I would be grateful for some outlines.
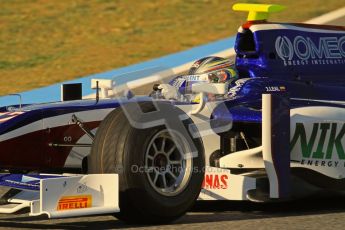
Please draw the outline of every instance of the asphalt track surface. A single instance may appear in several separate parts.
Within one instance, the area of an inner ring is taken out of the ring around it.
[[[266,229],[345,229],[345,196],[336,196],[332,195],[329,197],[323,197],[317,196],[302,200],[293,201],[282,203],[260,204],[245,202],[198,202],[186,215],[169,225],[149,226],[138,226],[128,225],[118,220],[111,215],[48,220],[46,216],[40,217],[29,217],[28,214],[0,214],[0,228],[7,229],[117,229],[121,228],[136,229],[219,229],[256,229],[254,230]],[[341,25],[345,25],[345,16],[326,24]],[[0,193],[5,192],[1,188]]]
[[[132,225],[128,225],[118,220],[111,215],[61,219],[47,219],[47,217],[30,217],[26,214],[22,214],[0,215],[0,227],[8,229],[117,229],[121,228],[136,229],[219,229],[318,229],[344,229],[345,209],[345,196],[333,196],[328,198],[322,197],[316,197],[292,202],[265,204],[258,204],[246,202],[200,202],[196,204],[191,211],[181,218],[169,225],[148,226]]]

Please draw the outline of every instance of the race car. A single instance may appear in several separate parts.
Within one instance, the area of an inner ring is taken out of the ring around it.
[[[341,27],[290,23],[273,23],[266,20],[270,13],[282,11],[283,7],[278,5],[254,4],[235,4],[232,9],[240,11],[249,11],[247,22],[239,28],[235,45],[236,57],[235,62],[219,57],[206,57],[194,62],[188,74],[175,77],[168,83],[154,84],[152,92],[146,96],[134,96],[128,85],[117,86],[110,80],[93,80],[96,89],[102,88],[104,98],[88,99],[39,104],[6,106],[0,109],[0,168],[11,173],[30,173],[26,175],[5,175],[0,183],[14,188],[39,192],[41,201],[37,204],[37,196],[30,204],[32,214],[50,213],[52,217],[115,212],[115,216],[128,222],[141,223],[164,223],[172,221],[184,214],[198,200],[249,200],[255,202],[283,201],[309,195],[321,191],[344,191],[345,187],[345,83],[344,78],[345,64],[345,28]],[[36,174],[43,173],[71,172],[76,169],[88,175],[78,177],[76,194],[84,194],[83,198],[60,198],[55,194],[44,195],[48,190],[47,184],[61,183],[62,188],[70,188],[69,181],[65,176],[53,176]],[[118,204],[118,209],[82,211],[115,200]],[[92,174],[117,174],[118,178],[96,176],[92,178]],[[44,202],[49,202],[49,213],[45,208]],[[92,186],[88,187],[87,180],[92,180]],[[118,199],[110,196],[118,192]],[[84,201],[80,203],[72,203],[79,199]],[[111,183],[115,186],[106,189]]]

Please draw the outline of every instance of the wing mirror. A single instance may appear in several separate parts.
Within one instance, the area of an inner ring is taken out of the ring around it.
[[[226,83],[208,83],[204,82],[206,83],[196,83],[192,85],[192,92],[197,93],[199,93],[200,101],[196,108],[195,108],[189,113],[192,114],[197,114],[202,111],[207,101],[207,93],[218,95],[223,95],[227,93],[228,91],[228,84]]]
[[[223,95],[227,93],[228,89],[228,84],[224,83],[196,83],[192,85],[192,92],[199,93],[209,93],[219,95]]]

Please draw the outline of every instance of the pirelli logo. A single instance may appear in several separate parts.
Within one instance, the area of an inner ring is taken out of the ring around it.
[[[74,209],[88,208],[92,206],[92,196],[90,195],[80,195],[78,196],[65,196],[61,197],[58,203],[57,210],[60,211]]]

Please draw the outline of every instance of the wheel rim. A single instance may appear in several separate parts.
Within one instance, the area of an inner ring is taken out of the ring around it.
[[[185,138],[181,138],[175,131],[171,131],[178,140],[174,140],[169,131],[165,129],[154,135],[149,144],[145,154],[145,164],[147,177],[152,187],[160,194],[166,196],[174,196],[182,192],[187,185],[192,173],[192,157],[185,157],[185,153],[190,151],[190,149]]]

